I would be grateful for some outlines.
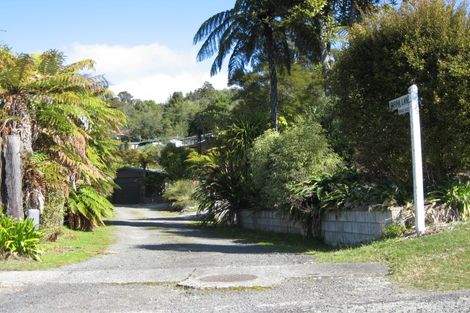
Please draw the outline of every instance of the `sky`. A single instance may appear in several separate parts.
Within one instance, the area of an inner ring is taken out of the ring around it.
[[[2,15],[0,22],[0,43],[8,46],[17,53],[36,53],[51,49],[56,49],[65,52],[67,63],[90,58],[96,62],[96,74],[104,74],[110,83],[110,89],[116,93],[126,90],[136,98],[153,100],[164,103],[174,91],[188,92],[202,86],[205,81],[209,81],[217,88],[225,88],[227,84],[227,74],[226,70],[213,77],[209,77],[211,60],[198,63],[196,57],[198,46],[193,46],[192,39],[202,22],[214,14],[232,7],[235,0],[0,0],[0,11]]]

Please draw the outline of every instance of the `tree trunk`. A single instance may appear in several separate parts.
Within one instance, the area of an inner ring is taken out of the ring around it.
[[[265,29],[265,34],[267,46],[267,51],[269,67],[270,79],[270,93],[271,115],[271,124],[273,129],[277,131],[278,129],[277,111],[278,107],[278,86],[276,65],[275,56],[275,47],[274,43],[273,32],[270,26],[266,24]]]
[[[18,220],[23,220],[24,218],[23,202],[22,183],[23,176],[22,172],[21,155],[20,153],[21,149],[21,139],[19,135],[8,135],[7,137],[5,151],[5,168],[6,176],[5,181],[7,196],[7,214]]]
[[[23,101],[22,97],[18,97],[13,100],[13,104],[9,113],[12,115],[16,116],[20,119],[19,126],[15,122],[12,128],[19,132],[21,139],[22,144],[21,147],[21,153],[29,154],[33,153],[32,144],[32,124],[30,114],[27,105]]]

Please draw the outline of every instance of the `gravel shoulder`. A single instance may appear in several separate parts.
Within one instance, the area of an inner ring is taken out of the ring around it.
[[[234,240],[211,237],[203,229],[188,227],[192,216],[168,216],[161,213],[161,206],[148,207],[119,207],[115,218],[110,222],[116,229],[118,240],[105,254],[85,262],[47,271],[21,272],[0,272],[0,312],[159,312],[451,312],[470,312],[470,291],[443,293],[431,293],[399,289],[387,279],[387,268],[377,264],[319,264],[311,257],[305,255],[278,251],[273,247],[246,244]]]

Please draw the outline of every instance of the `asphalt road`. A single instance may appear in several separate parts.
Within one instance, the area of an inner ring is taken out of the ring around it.
[[[114,220],[109,222],[117,228],[118,241],[105,254],[85,262],[48,271],[20,272],[0,272],[0,312],[22,313],[89,312],[288,312],[470,312],[470,291],[443,293],[431,293],[399,289],[387,279],[387,267],[375,264],[318,264],[309,256],[278,251],[274,248],[249,244],[239,241],[212,237],[204,230],[188,227],[190,216],[166,217],[156,208],[129,208],[119,207]]]

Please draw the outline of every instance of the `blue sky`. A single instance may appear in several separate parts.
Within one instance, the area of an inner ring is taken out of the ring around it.
[[[38,52],[50,49],[58,49],[65,52],[70,62],[85,58],[93,58],[96,62],[97,73],[106,75],[110,82],[114,91],[127,90],[137,97],[164,101],[172,91],[179,90],[187,92],[200,86],[205,80],[209,80],[218,88],[226,87],[226,71],[213,78],[209,77],[210,61],[196,64],[195,55],[197,48],[192,45],[192,37],[199,26],[205,19],[218,12],[229,8],[234,4],[234,0],[67,0],[0,0],[1,19],[0,28],[6,32],[0,32],[0,42],[9,46],[16,52]]]

